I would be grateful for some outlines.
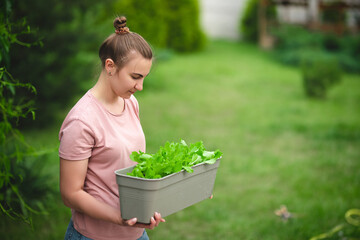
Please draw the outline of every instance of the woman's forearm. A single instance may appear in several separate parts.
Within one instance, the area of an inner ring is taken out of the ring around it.
[[[60,158],[60,190],[63,201],[65,205],[71,208],[95,218],[115,223],[120,224],[122,220],[121,221],[120,211],[114,207],[98,200],[91,195],[89,193],[85,192],[83,188],[86,176],[88,164],[88,159],[72,161]]]
[[[65,205],[75,210],[86,214],[94,218],[95,218],[111,222],[117,224],[121,223],[120,211],[116,208],[109,205],[98,200],[83,190],[79,190],[66,196],[63,195],[63,200]]]

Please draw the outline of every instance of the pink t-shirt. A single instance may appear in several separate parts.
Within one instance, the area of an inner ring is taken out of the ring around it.
[[[115,115],[106,110],[104,106],[91,94],[90,89],[77,103],[68,114],[61,127],[59,134],[60,145],[59,150],[59,156],[64,159],[69,160],[78,160],[89,159],[86,177],[84,184],[84,190],[97,199],[119,209],[120,214],[118,187],[116,181],[115,170],[131,166],[136,164],[129,157],[132,152],[141,150],[145,153],[145,137],[140,123],[138,102],[134,96],[125,100],[125,105],[124,110],[120,115]],[[72,217],[75,229],[85,236],[94,239],[102,239],[106,240],[119,239],[138,239],[142,234],[145,229],[126,227],[105,221],[92,218],[85,214],[72,210]]]

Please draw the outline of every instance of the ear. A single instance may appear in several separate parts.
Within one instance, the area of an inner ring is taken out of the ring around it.
[[[116,65],[115,64],[113,60],[109,58],[105,60],[105,68],[106,72],[115,72]]]

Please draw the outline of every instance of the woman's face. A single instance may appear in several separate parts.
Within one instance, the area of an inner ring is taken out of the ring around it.
[[[149,74],[152,64],[152,60],[146,59],[140,54],[136,52],[129,53],[129,62],[117,72],[113,71],[113,76],[110,77],[110,84],[113,91],[117,96],[127,99],[133,94],[137,91],[141,91],[143,88],[143,82],[145,77]]]

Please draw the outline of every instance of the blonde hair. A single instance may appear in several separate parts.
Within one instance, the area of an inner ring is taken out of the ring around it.
[[[152,60],[153,55],[152,50],[150,46],[144,38],[138,34],[134,32],[130,32],[129,28],[126,25],[126,18],[122,16],[115,19],[113,24],[115,28],[115,33],[111,34],[101,45],[99,51],[99,56],[101,60],[103,69],[104,68],[106,59],[111,58],[120,70],[129,60],[128,56],[130,52],[135,51],[142,55],[146,59]]]

